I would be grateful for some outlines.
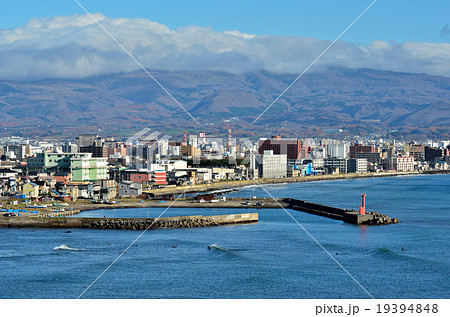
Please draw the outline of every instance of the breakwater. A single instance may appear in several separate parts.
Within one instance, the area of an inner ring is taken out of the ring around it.
[[[229,198],[225,201],[221,200],[216,202],[200,202],[196,200],[190,199],[189,200],[179,199],[175,201],[165,201],[147,200],[139,202],[121,202],[117,204],[92,204],[91,202],[75,203],[73,205],[75,209],[83,211],[102,209],[116,209],[139,208],[218,208],[241,208],[250,209],[273,208],[280,209],[279,203],[283,204],[283,208],[288,206],[283,203],[282,199],[278,199],[275,201],[271,198]]]
[[[344,209],[328,206],[290,198],[287,198],[282,201],[288,204],[288,208],[295,210],[329,218],[343,221],[349,223],[359,225],[382,225],[398,223],[398,220],[377,212],[367,212],[362,215],[358,211],[349,209]]]
[[[244,214],[218,215],[214,216],[204,216],[200,215],[175,217],[153,218],[74,218],[67,218],[63,217],[59,218],[45,217],[0,217],[0,227],[22,227],[61,228],[75,228],[98,229],[138,230],[166,228],[182,228],[203,227],[252,223],[258,222],[258,213],[246,213]]]

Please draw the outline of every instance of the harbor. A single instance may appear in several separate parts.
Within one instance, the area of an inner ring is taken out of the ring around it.
[[[89,203],[79,204],[77,209],[73,209],[61,211],[41,211],[36,213],[17,216],[0,217],[0,227],[29,227],[64,228],[125,229],[142,230],[147,229],[148,224],[153,223],[152,228],[182,228],[197,227],[196,223],[202,226],[225,225],[257,222],[258,214],[237,214],[230,218],[230,215],[205,216],[190,216],[154,219],[148,218],[139,219],[117,218],[109,218],[100,223],[98,219],[85,217],[73,218],[67,217],[87,210],[106,209],[146,208],[189,208],[194,209],[211,208],[244,209],[288,209],[342,221],[356,225],[383,225],[397,223],[397,219],[375,212],[365,211],[365,195],[363,195],[362,205],[359,210],[338,208],[334,207],[291,198],[254,198],[213,199],[208,202],[203,199],[199,200],[149,201],[143,201],[131,203],[120,203],[111,205],[106,203],[100,204]],[[209,198],[216,198],[213,194]],[[250,219],[245,215],[251,215]]]

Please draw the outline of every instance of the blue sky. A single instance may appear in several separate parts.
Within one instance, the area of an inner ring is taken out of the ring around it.
[[[162,1],[142,0],[79,0],[111,34],[147,68],[155,70],[216,70],[237,73],[260,70],[282,73],[301,73],[358,16],[371,4],[373,0],[279,0],[230,0],[224,1],[202,0],[166,0]],[[2,0],[0,7],[0,79],[82,78],[115,72],[131,72],[140,69],[101,28],[72,0]],[[308,71],[321,71],[331,66],[380,69],[400,72],[423,73],[450,77],[450,0],[377,0],[373,5]]]
[[[370,4],[373,0],[319,0],[309,1],[282,0],[278,1],[268,0],[231,0],[223,1],[201,0],[166,0],[162,1],[142,0],[79,0],[91,12],[99,12],[108,17],[144,18],[167,25],[171,29],[192,25],[211,28],[217,31],[235,30],[258,35],[265,34],[274,35],[307,36],[328,40],[334,40],[346,26]],[[378,0],[357,23],[343,36],[340,40],[362,44],[366,44],[374,40],[395,41],[399,43],[407,41],[450,42],[450,33],[443,37],[440,32],[450,21],[450,0]],[[23,25],[32,18],[53,17],[59,15],[70,15],[84,13],[73,0],[13,0],[0,3],[0,29],[15,28]]]

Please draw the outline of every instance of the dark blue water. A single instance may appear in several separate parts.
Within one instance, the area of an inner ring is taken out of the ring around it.
[[[205,228],[158,230],[148,231],[84,294],[82,298],[368,298],[367,294],[281,209],[261,209],[259,224]],[[435,175],[306,183],[266,186],[267,190],[275,197],[292,197],[345,208],[355,208],[360,204],[360,193],[367,193],[367,208],[399,218],[402,223],[396,225],[360,227],[295,211],[289,211],[374,298],[448,298],[450,269],[449,241],[450,217],[450,175]],[[131,231],[71,229],[72,233],[57,229],[0,229],[0,298],[76,298],[120,255],[141,232]],[[164,209],[144,209],[92,211],[85,214],[91,216],[132,217],[159,216]],[[169,209],[164,215],[240,213],[248,210]],[[229,195],[241,197],[268,196],[260,187],[250,187]],[[211,250],[206,247],[214,244]]]

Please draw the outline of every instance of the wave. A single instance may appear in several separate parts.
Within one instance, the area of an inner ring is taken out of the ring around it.
[[[401,258],[406,259],[408,255],[407,252],[403,252],[400,247],[399,252],[398,252],[384,248],[377,248],[375,251],[375,255],[380,256],[386,258],[392,258],[390,259],[397,258]]]
[[[376,251],[376,253],[381,254],[394,254],[396,253],[388,249],[384,248],[377,248]]]
[[[54,250],[60,250],[77,251],[82,251],[85,249],[74,248],[64,244],[65,245],[61,245],[54,248]]]
[[[221,247],[214,244],[212,244],[208,247],[211,249],[214,249],[224,251],[229,251],[231,250],[227,249]]]
[[[229,252],[238,251],[247,251],[244,249],[229,249],[221,247],[215,244],[211,244],[209,247],[209,249],[213,249],[221,251]]]

